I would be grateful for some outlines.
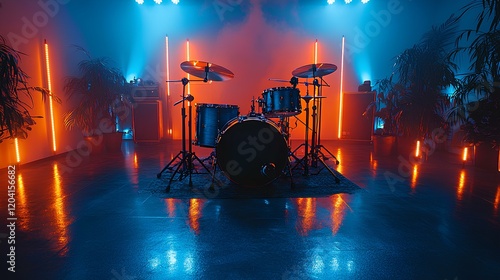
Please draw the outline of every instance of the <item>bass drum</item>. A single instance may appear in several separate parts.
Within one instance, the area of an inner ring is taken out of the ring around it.
[[[287,165],[288,159],[288,147],[286,141],[279,131],[277,125],[270,120],[260,116],[255,117],[251,116],[241,116],[230,121],[219,136],[216,146],[216,150],[217,164],[227,177],[233,182],[239,185],[246,186],[262,186],[270,183],[280,176]]]

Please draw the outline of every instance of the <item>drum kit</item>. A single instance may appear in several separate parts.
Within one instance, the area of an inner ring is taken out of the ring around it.
[[[195,98],[190,94],[186,94],[186,85],[191,82],[226,81],[232,79],[235,75],[229,70],[216,64],[200,61],[186,61],[180,64],[183,71],[198,78],[189,80],[185,78],[169,82],[182,82],[183,87],[181,100],[173,105],[182,104],[181,112],[182,122],[182,150],[156,175],[159,179],[166,169],[174,170],[165,191],[170,192],[170,185],[178,173],[180,180],[189,176],[189,184],[192,188],[192,174],[196,171],[195,160],[213,177],[210,189],[214,188],[217,166],[221,169],[224,175],[234,183],[244,186],[261,186],[269,184],[281,176],[289,176],[293,187],[293,170],[301,166],[304,171],[303,175],[310,176],[310,167],[317,167],[318,162],[331,173],[337,183],[339,179],[325,161],[329,158],[322,151],[326,151],[339,165],[337,158],[320,143],[321,119],[321,100],[326,97],[321,94],[321,88],[329,85],[321,78],[334,72],[338,69],[334,64],[324,63],[306,65],[293,70],[291,80],[270,79],[268,80],[291,83],[292,87],[275,87],[264,90],[261,97],[252,99],[251,110],[248,115],[240,115],[238,105],[196,103],[196,138],[192,140],[192,102]],[[292,151],[290,147],[289,120],[292,116],[305,125],[305,142]],[[192,145],[214,149],[209,158],[199,159],[192,150]],[[296,117],[302,113],[301,99],[305,101],[305,123]],[[304,84],[307,89],[306,95],[301,96],[297,84]],[[304,147],[304,156],[300,158],[295,154],[300,147]],[[312,100],[312,125],[309,124],[310,104]],[[211,158],[212,171],[203,163]],[[305,82],[299,82],[299,78],[312,79],[312,84]],[[314,88],[312,96],[308,93],[310,84]],[[186,101],[188,101],[188,114],[186,114]],[[186,120],[189,116],[187,130]],[[255,102],[260,109],[256,110]],[[296,159],[292,164],[291,158]],[[309,143],[310,131],[312,135]]]

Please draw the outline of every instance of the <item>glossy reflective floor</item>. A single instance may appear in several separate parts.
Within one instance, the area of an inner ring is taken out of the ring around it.
[[[428,160],[414,166],[402,158],[375,158],[370,144],[333,141],[322,141],[326,148],[336,154],[341,163],[336,169],[361,187],[361,191],[321,198],[232,199],[162,199],[140,189],[156,179],[156,175],[180,149],[180,142],[153,144],[135,144],[127,140],[119,153],[85,157],[70,153],[20,166],[16,171],[17,176],[15,246],[15,274],[7,272],[8,237],[12,234],[4,225],[0,231],[3,275],[16,276],[8,279],[317,279],[499,279],[500,273],[500,177],[497,172],[488,172],[475,168],[469,163],[463,168],[457,154],[438,151],[428,156]],[[7,190],[2,188],[0,220],[7,224]],[[194,147],[199,156],[209,155],[210,149]],[[0,173],[6,178],[7,170],[3,169]]]

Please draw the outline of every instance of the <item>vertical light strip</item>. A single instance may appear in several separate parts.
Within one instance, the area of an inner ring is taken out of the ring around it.
[[[417,159],[420,155],[420,140],[417,140],[416,144],[415,157],[417,157]]]
[[[466,162],[468,157],[468,147],[464,147],[463,152],[463,156],[462,158],[463,162]]]
[[[16,160],[18,164],[20,161],[20,156],[19,147],[18,138],[16,138],[14,140],[15,144]]]
[[[342,124],[343,104],[343,88],[344,68],[344,57],[345,51],[344,53],[345,47],[345,38],[343,35],[342,39],[341,54],[341,67],[340,80],[339,107],[339,111],[338,132],[338,139],[341,139],[342,128]]]
[[[318,41],[316,38],[314,49],[314,64],[317,64],[318,62]]]
[[[187,39],[186,44],[186,60],[189,61],[190,61],[190,44],[189,39]],[[188,83],[187,86],[187,94],[189,95],[191,94],[191,90],[190,83]],[[187,76],[187,79],[190,80],[190,74],[188,72]],[[189,101],[188,104],[190,103]]]
[[[56,136],[55,129],[54,113],[53,106],[53,100],[52,96],[49,96],[49,100],[50,118],[51,124],[52,144],[53,152],[56,152],[57,148],[55,134]],[[47,43],[45,39],[44,43],[46,67],[47,79],[48,89],[52,95],[51,75],[50,66],[49,51]]]
[[[165,48],[166,66],[166,80],[169,81],[170,79],[170,74],[169,67],[170,69],[169,52],[169,40],[167,35],[166,37],[165,44]],[[167,82],[166,88],[167,96],[168,98],[170,95],[170,83]]]

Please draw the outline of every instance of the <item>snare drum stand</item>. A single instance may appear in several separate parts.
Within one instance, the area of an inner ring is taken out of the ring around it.
[[[169,193],[171,184],[176,174],[179,173],[179,180],[181,180],[189,175],[189,186],[192,187],[192,174],[194,170],[193,160],[197,160],[208,173],[214,176],[210,171],[196,155],[192,151],[192,108],[191,103],[195,98],[190,94],[186,96],[185,89],[190,80],[184,77],[181,81],[183,86],[182,100],[175,102],[174,106],[182,103],[181,113],[182,121],[182,150],[160,171],[157,175],[158,180],[164,171],[170,168],[173,163],[177,160],[181,160],[177,164],[177,166],[170,179],[165,191]],[[187,115],[186,114],[186,110],[185,101],[189,101],[188,106],[188,110],[189,118],[188,122],[189,136],[188,143],[189,149],[190,150],[186,151],[186,127],[185,123]],[[204,80],[198,80],[201,81],[206,81]]]

